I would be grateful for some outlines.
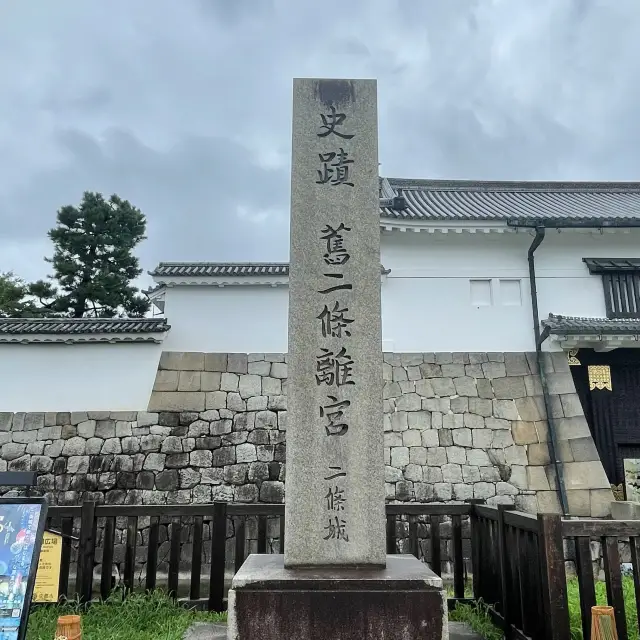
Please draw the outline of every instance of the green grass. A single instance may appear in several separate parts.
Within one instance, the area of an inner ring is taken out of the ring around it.
[[[629,640],[640,640],[640,633],[638,628],[638,624],[633,581],[631,577],[623,577],[623,593],[624,597],[628,636]],[[575,578],[568,581],[568,591],[569,610],[571,626],[571,634],[572,640],[582,640],[583,636],[582,632],[578,580]],[[607,605],[606,586],[604,582],[598,581],[596,584],[596,601],[598,605]]]
[[[220,614],[190,610],[177,605],[160,591],[149,594],[132,594],[123,601],[121,595],[115,594],[103,603],[96,603],[86,609],[73,602],[69,602],[63,605],[52,605],[35,607],[30,614],[27,633],[27,640],[54,640],[57,616],[71,614],[81,614],[82,620],[83,640],[180,640],[188,627],[195,622],[215,622],[226,619],[226,614]]]
[[[193,611],[177,605],[161,591],[148,594],[133,594],[123,601],[121,595],[116,593],[104,603],[97,603],[86,609],[74,601],[65,604],[35,607],[30,615],[27,636],[27,640],[53,640],[58,616],[69,614],[82,614],[83,640],[180,640],[188,627],[195,622],[215,622],[227,619],[225,614]],[[503,634],[491,621],[485,604],[481,602],[473,605],[458,605],[455,610],[450,611],[449,619],[466,623],[486,640],[502,640]],[[623,577],[623,588],[629,640],[640,640],[633,583],[631,577]],[[568,598],[572,640],[582,640],[578,583],[576,578],[568,581]],[[596,582],[596,604],[607,605],[606,585],[602,582]],[[449,597],[453,595],[450,586],[447,590]]]
[[[486,640],[502,640],[504,636],[501,630],[494,625],[491,620],[485,604],[481,602],[471,604],[458,604],[454,610],[450,611],[449,616],[449,621],[454,621],[467,623],[473,630]]]

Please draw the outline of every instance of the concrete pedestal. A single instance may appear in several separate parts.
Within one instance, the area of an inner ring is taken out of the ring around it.
[[[386,568],[308,568],[285,569],[283,555],[250,555],[233,579],[228,598],[228,640],[448,640],[447,601],[441,580],[429,567],[410,555],[388,555]]]

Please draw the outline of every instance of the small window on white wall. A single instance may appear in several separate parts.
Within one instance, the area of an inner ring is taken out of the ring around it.
[[[501,306],[522,306],[521,280],[517,279],[499,279],[499,298]]]
[[[492,306],[492,296],[491,279],[475,279],[470,281],[470,301],[472,306],[480,307],[483,306]]]

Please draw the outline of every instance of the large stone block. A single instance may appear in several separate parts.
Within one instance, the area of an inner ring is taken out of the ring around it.
[[[571,393],[569,394],[561,395],[560,398],[564,416],[568,418],[584,415],[584,411],[577,393]]]
[[[12,426],[13,420],[13,412],[0,412],[0,431],[10,431]]]
[[[567,490],[567,500],[569,513],[571,516],[582,517],[591,517],[591,511],[590,490]]]
[[[520,420],[527,421],[538,421],[546,418],[544,404],[539,397],[522,397],[515,400],[516,406]]]
[[[493,399],[493,414],[495,418],[507,420],[520,420],[520,415],[518,411],[514,400],[510,399]]]
[[[611,488],[604,489],[590,490],[590,508],[591,512],[590,514],[592,518],[606,518],[611,515],[611,503],[613,500],[613,496]]]
[[[178,391],[201,391],[201,371],[180,371],[178,381]]]
[[[504,363],[492,362],[482,363],[482,369],[484,374],[487,379],[502,378],[506,377],[506,369]]]
[[[222,372],[227,371],[227,353],[204,353],[204,367],[205,371],[214,372]]]
[[[205,392],[153,392],[149,403],[148,412],[172,411],[174,412],[181,411],[196,411],[200,412],[205,410]]]
[[[200,389],[207,392],[220,390],[221,376],[221,372],[212,372],[202,371],[201,374],[201,385]]]
[[[493,406],[491,400],[486,398],[469,398],[469,412],[483,417],[491,417],[493,412]]]
[[[196,352],[172,352],[164,351],[161,355],[159,369],[182,371],[200,371],[204,370],[205,353]]]
[[[452,379],[448,378],[432,378],[431,381],[434,392],[436,396],[441,397],[446,396],[450,397],[456,394],[456,390]]]
[[[230,372],[240,374],[246,374],[248,371],[248,358],[247,354],[241,353],[229,353],[227,357],[227,371]]]
[[[420,638],[427,640],[441,640],[448,637],[447,624],[447,601],[441,580],[423,563],[411,556],[388,556],[386,569],[370,569],[366,571],[350,568],[322,569],[291,571],[284,570],[283,557],[271,554],[250,556],[235,577],[229,595],[229,640],[250,640],[259,637],[263,640],[279,640],[283,638],[317,640],[336,638],[343,640],[360,640],[366,637],[393,640]],[[349,602],[349,606],[336,606],[336,602]]]
[[[526,468],[527,474],[527,482],[529,490],[538,491],[548,491],[551,489],[547,475],[543,466],[530,466]]]
[[[504,353],[506,372],[507,376],[525,376],[531,373],[526,354],[522,353]]]
[[[576,392],[575,385],[571,374],[567,369],[567,372],[559,373],[556,372],[547,374],[547,382],[549,394],[553,395],[572,394]]]
[[[585,417],[581,417],[565,418],[561,418],[553,420],[553,424],[556,430],[556,438],[559,440],[568,440],[578,438],[590,437],[590,432],[588,424]]]
[[[548,447],[547,443],[537,443],[528,445],[528,463],[533,466],[546,465],[550,463],[549,447]]]
[[[567,490],[576,489],[610,489],[610,485],[600,461],[592,461],[590,462],[571,462],[563,465],[565,485]]]
[[[524,398],[526,395],[526,390],[523,377],[521,376],[517,377],[493,378],[492,383],[495,396],[498,399],[513,399]]]
[[[157,370],[156,376],[153,388],[154,391],[162,392],[167,391],[177,391],[178,388],[179,372],[170,370]]]
[[[525,388],[528,396],[539,396],[543,395],[543,391],[541,381],[539,375],[531,375],[529,376],[524,376]]]
[[[45,413],[26,413],[24,421],[24,431],[31,431],[40,429],[44,427],[44,421]]]
[[[577,462],[599,461],[600,460],[598,452],[592,437],[588,437],[578,438],[569,440],[568,443],[571,449],[573,460]]]
[[[253,374],[248,374],[246,375],[241,375],[239,379],[238,389],[241,397],[245,399],[255,396],[261,396],[261,388],[262,380],[260,376]]]
[[[534,422],[522,421],[516,421],[512,423],[512,433],[515,444],[524,445],[533,444],[538,442],[538,434]]]
[[[556,491],[538,491],[536,495],[537,499],[539,513],[550,514],[561,514],[562,511],[558,494]]]

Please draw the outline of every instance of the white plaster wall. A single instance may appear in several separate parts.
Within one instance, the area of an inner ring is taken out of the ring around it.
[[[382,262],[391,272],[383,292],[383,333],[386,350],[405,352],[422,351],[529,351],[534,349],[527,254],[534,234],[525,231],[515,234],[423,233],[383,233]],[[553,314],[595,317],[606,317],[601,277],[590,275],[582,257],[640,257],[640,230],[624,233],[547,231],[547,236],[535,254],[540,319]],[[472,304],[470,279],[490,281],[491,299],[484,305]],[[512,288],[519,283],[520,295],[514,299]],[[505,284],[511,288],[506,296],[502,295]]]
[[[383,350],[403,352],[468,351],[529,351],[534,349],[527,257],[533,234],[526,231],[514,234],[395,232],[382,234],[381,262],[392,271],[382,284]],[[282,352],[287,350],[288,289],[284,287],[237,286],[223,287],[178,286],[167,290],[165,311],[172,329],[163,347],[168,350],[252,352]],[[536,264],[540,318],[553,314],[605,317],[604,300],[600,276],[590,276],[582,257],[640,257],[640,231],[608,233],[563,231],[547,231],[547,236],[536,252]],[[470,279],[490,281],[491,298],[488,304],[472,304]]]
[[[287,351],[288,291],[287,286],[230,286],[224,287],[202,286],[178,286],[167,289],[165,300],[165,315],[172,328],[164,343],[164,350],[171,351],[282,353]]]
[[[0,412],[28,412],[146,410],[152,389],[162,348],[162,344],[112,344],[72,345],[28,344],[22,345],[0,344]]]

